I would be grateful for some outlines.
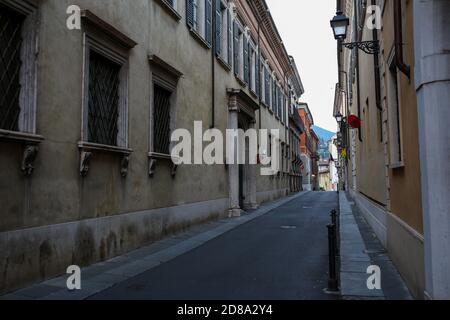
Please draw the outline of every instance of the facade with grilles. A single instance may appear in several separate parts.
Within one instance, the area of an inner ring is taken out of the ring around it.
[[[246,210],[256,208],[259,204],[286,196],[290,193],[291,174],[289,110],[296,105],[303,91],[297,70],[286,51],[265,1],[186,0],[76,1],[81,10],[81,29],[66,28],[68,1],[0,0],[0,202],[2,206],[0,227],[0,294],[64,273],[70,264],[83,266],[109,259],[195,225],[216,219],[240,215]],[[279,129],[281,143],[280,172],[271,176],[260,176],[260,165],[175,165],[169,156],[173,146],[170,138],[175,129],[185,129],[194,134],[194,121],[201,121],[204,129],[215,128],[225,134],[226,129]]]

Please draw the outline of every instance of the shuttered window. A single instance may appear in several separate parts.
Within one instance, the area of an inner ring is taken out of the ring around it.
[[[88,109],[88,138],[89,142],[112,146],[117,146],[118,124],[119,84],[120,83],[119,76],[121,66],[92,50],[89,56],[89,86]]]
[[[243,75],[244,81],[248,86],[250,82],[249,77],[250,72],[249,71],[249,42],[246,36],[243,36]]]
[[[196,22],[195,24],[196,18],[196,10],[197,6],[196,4],[196,0],[186,0],[186,19],[188,27],[195,29],[196,27]]]
[[[154,101],[153,124],[153,146],[154,152],[162,154],[170,154],[170,138],[171,130],[170,126],[171,114],[171,102],[170,102],[172,93],[169,91],[155,84],[154,89]]]
[[[272,105],[271,103],[272,108],[276,115],[277,109],[277,104],[276,106],[277,101],[276,97],[277,93],[276,86],[276,80],[274,79],[272,79]]]
[[[19,99],[21,89],[20,80],[20,72],[22,64],[21,59],[22,31],[22,27],[25,17],[0,4],[0,129],[12,131],[19,131],[18,123],[21,110],[20,108]]]
[[[270,105],[270,75],[268,67],[266,66],[264,69],[264,82],[265,90],[264,88],[265,94],[265,102],[269,107]]]
[[[223,12],[227,11],[223,10],[221,0],[214,0],[215,2],[214,10],[215,12],[215,34],[214,32],[215,38],[214,36],[215,42],[215,54],[219,57],[222,53],[222,42],[223,44],[222,38],[226,36],[226,35],[227,34],[223,35],[223,25],[226,25],[226,21],[223,21]]]
[[[239,54],[239,29],[238,25],[236,21],[234,21],[233,24],[233,54],[234,72],[237,77],[239,74],[240,67]]]
[[[230,10],[228,8],[227,13],[227,42],[228,46],[227,51],[228,49],[228,55],[227,60],[230,65],[232,64],[233,56],[232,48],[233,40],[233,32],[232,15]]]
[[[261,83],[260,85],[261,72],[259,54],[258,49],[255,54],[255,58],[254,62],[255,68],[255,85],[256,93],[259,97],[261,94]]]
[[[212,43],[212,0],[204,0],[205,2],[205,39],[207,43],[211,45]]]

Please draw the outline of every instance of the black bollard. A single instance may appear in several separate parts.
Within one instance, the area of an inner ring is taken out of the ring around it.
[[[336,262],[337,258],[336,245],[336,225],[332,224],[327,226],[328,230],[329,255],[329,272],[328,291],[335,292],[339,291],[338,285],[337,270]]]

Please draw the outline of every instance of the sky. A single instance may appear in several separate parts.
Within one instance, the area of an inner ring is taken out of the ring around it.
[[[307,102],[312,113],[316,125],[328,130],[335,132],[337,128],[336,120],[332,117],[334,100],[335,86],[338,80],[337,71],[336,41],[333,36],[330,21],[336,13],[336,5],[334,0],[266,0],[272,15],[289,55],[294,57],[306,92],[301,98],[301,102]]]

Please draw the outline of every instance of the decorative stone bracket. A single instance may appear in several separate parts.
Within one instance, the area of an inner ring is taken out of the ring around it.
[[[157,164],[159,160],[167,161],[171,163],[171,176],[174,177],[176,176],[178,168],[178,165],[174,163],[171,156],[169,155],[151,152],[150,152],[148,156],[149,158],[149,176],[153,178],[156,171]]]
[[[119,147],[102,145],[84,142],[79,142],[80,154],[80,166],[79,170],[82,177],[86,177],[88,175],[90,168],[90,162],[94,156],[95,153],[99,152],[114,153],[120,155],[121,159],[120,164],[120,175],[124,178],[128,175],[128,171],[130,159],[130,156],[133,150]]]
[[[31,176],[34,170],[34,165],[33,165],[38,153],[39,149],[40,148],[36,145],[26,145],[24,149],[24,150],[21,169],[25,176]]]
[[[25,176],[31,176],[34,170],[34,163],[37,157],[39,149],[39,145],[44,139],[42,136],[34,134],[18,132],[9,131],[0,129],[0,139],[16,142],[24,145],[23,154],[21,164],[21,170]]]

